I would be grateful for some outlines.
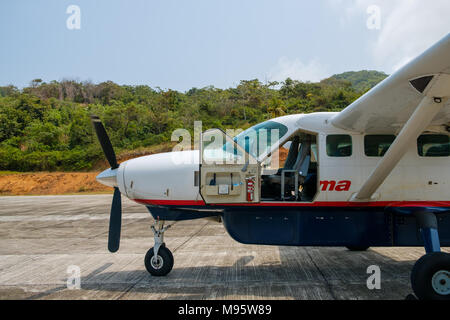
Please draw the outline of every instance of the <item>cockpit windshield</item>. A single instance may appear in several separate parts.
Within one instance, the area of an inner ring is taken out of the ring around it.
[[[257,158],[264,154],[265,152],[269,152],[274,144],[278,143],[281,138],[287,133],[288,129],[285,125],[274,121],[267,121],[256,125],[242,132],[232,139],[248,153],[254,157]],[[223,150],[227,150],[225,145]]]
[[[203,133],[202,144],[202,149],[203,161],[218,161],[228,163],[242,160],[244,156],[241,150],[245,150],[252,158],[257,159],[262,155],[271,151],[272,147],[278,143],[282,137],[286,135],[288,128],[284,125],[274,121],[266,121],[250,128],[242,132],[233,138],[226,136],[224,132],[218,129],[209,130]],[[241,149],[237,148],[238,145]]]

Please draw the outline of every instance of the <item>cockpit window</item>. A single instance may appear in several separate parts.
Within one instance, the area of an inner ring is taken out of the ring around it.
[[[244,131],[235,137],[234,141],[238,144],[251,155],[256,158],[271,150],[272,146],[278,142],[288,132],[288,128],[284,125],[280,123],[273,121],[266,121],[250,128]]]

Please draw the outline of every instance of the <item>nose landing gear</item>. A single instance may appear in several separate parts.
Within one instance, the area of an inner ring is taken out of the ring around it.
[[[164,227],[164,221],[160,221],[158,220],[151,228],[154,234],[155,244],[153,248],[149,249],[147,253],[144,260],[146,269],[151,275],[156,276],[164,276],[168,274],[173,268],[174,260],[173,256],[170,250],[165,246],[164,240],[164,232],[168,230],[172,226],[170,225]]]

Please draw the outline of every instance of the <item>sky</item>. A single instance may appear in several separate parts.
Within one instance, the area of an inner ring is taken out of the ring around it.
[[[450,32],[450,0],[271,0],[34,0],[1,0],[0,5],[0,86],[12,84],[20,88],[28,85],[32,79],[40,78],[45,81],[71,79],[97,83],[110,80],[120,84],[141,85],[186,91],[193,87],[199,88],[211,85],[220,88],[236,86],[241,80],[284,81],[287,77],[303,81],[317,81],[345,71],[378,70],[390,74],[425,50]],[[70,10],[73,5],[80,10],[76,11]]]

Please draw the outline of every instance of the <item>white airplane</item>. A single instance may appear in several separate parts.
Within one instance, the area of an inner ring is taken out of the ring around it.
[[[415,263],[411,276],[412,289],[419,299],[450,299],[450,254],[441,252],[441,247],[450,245],[450,33],[440,41],[414,60],[383,81],[339,113],[320,113],[289,115],[261,123],[233,139],[216,129],[207,131],[201,135],[200,150],[158,154],[137,158],[118,164],[111,144],[99,117],[92,116],[94,127],[111,168],[98,175],[97,181],[115,188],[111,211],[108,248],[112,253],[119,249],[121,222],[121,194],[147,207],[156,222],[153,226],[155,245],[146,253],[145,266],[153,276],[164,276],[172,270],[174,258],[162,239],[169,226],[164,226],[164,221],[176,221],[220,216],[227,231],[236,241],[247,244],[295,246],[345,246],[352,250],[365,250],[370,247],[394,247],[424,246],[427,253]],[[288,146],[289,152],[282,168],[271,168],[271,160],[281,146]],[[276,129],[279,137],[264,148],[255,147],[263,138],[264,129]],[[221,151],[228,161],[218,161],[216,150]],[[173,161],[188,158],[192,161]]]

